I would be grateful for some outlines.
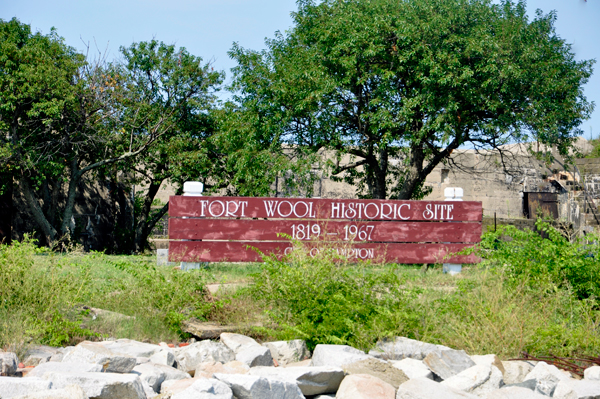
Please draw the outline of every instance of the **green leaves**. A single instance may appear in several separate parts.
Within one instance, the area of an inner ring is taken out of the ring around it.
[[[401,198],[419,197],[422,184],[433,168],[464,143],[479,148],[492,148],[509,142],[535,140],[556,146],[565,156],[582,120],[590,115],[592,105],[582,96],[582,87],[591,74],[592,61],[575,61],[570,47],[554,33],[554,14],[539,15],[531,22],[526,15],[524,3],[507,1],[497,6],[486,0],[411,0],[399,2],[394,0],[330,0],[317,3],[307,1],[299,2],[293,28],[267,41],[268,50],[261,52],[245,50],[236,45],[229,54],[240,63],[234,70],[233,88],[238,95],[236,99],[246,111],[254,114],[262,123],[254,129],[279,137],[285,144],[318,150],[335,151],[344,164],[331,170],[332,175],[359,186],[358,195],[385,198],[393,193]],[[388,162],[394,156],[403,164],[398,168]]]

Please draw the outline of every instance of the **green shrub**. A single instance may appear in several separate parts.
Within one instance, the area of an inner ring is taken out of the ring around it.
[[[571,242],[556,229],[546,222],[539,220],[535,223],[537,230],[544,233],[547,238],[543,238],[539,233],[527,230],[523,231],[517,229],[513,226],[499,226],[497,231],[484,234],[481,245],[481,255],[493,265],[504,266],[511,277],[517,282],[524,280],[535,286],[544,286],[550,289],[554,287],[566,288],[570,287],[579,299],[592,298],[600,298],[600,252],[598,244],[598,237],[588,237]]]
[[[264,257],[265,263],[260,274],[254,277],[254,285],[251,289],[253,296],[265,304],[273,321],[277,323],[280,329],[271,332],[281,339],[302,338],[306,340],[310,350],[319,343],[338,344],[346,344],[365,349],[370,348],[378,338],[393,334],[396,330],[402,296],[399,277],[390,270],[375,275],[339,259],[333,252],[325,251],[314,257],[309,256],[300,245],[291,254],[281,260],[271,257]]]

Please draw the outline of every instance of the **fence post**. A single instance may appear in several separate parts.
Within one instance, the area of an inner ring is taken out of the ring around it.
[[[444,190],[445,201],[463,201],[463,196],[464,192],[462,188],[456,187],[449,187]],[[447,273],[451,275],[455,275],[461,272],[462,268],[462,264],[444,263],[443,266],[443,273]]]
[[[203,188],[203,183],[199,182],[192,181],[188,181],[183,183],[183,196],[202,196]],[[196,269],[200,269],[206,263],[194,262],[180,262],[180,270],[184,271]]]

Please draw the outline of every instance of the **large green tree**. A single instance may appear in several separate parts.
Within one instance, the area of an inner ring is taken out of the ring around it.
[[[233,87],[238,105],[260,122],[254,128],[296,148],[332,151],[331,174],[359,187],[359,195],[376,198],[395,197],[405,199],[423,196],[426,176],[460,146],[491,149],[507,143],[535,140],[555,147],[566,156],[583,119],[588,117],[593,107],[583,95],[583,86],[591,75],[593,61],[576,61],[569,44],[557,36],[554,27],[556,15],[539,13],[531,20],[527,17],[525,2],[502,1],[499,5],[487,0],[325,0],[321,2],[299,0],[293,28],[267,41],[267,50],[259,52],[234,46],[229,55],[237,60]]]

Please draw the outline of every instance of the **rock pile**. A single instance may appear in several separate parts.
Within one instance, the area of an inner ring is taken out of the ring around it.
[[[400,337],[380,343],[368,353],[343,345],[317,345],[311,357],[304,342],[300,340],[272,342],[260,344],[253,339],[239,334],[222,333],[219,342],[207,340],[174,349],[163,343],[156,345],[124,339],[100,342],[83,342],[74,347],[61,348],[39,347],[28,352],[22,364],[14,353],[0,352],[0,399],[218,399],[299,399],[304,398],[325,399],[329,398],[348,399],[531,399],[540,398],[579,399],[600,398],[600,366],[586,369],[584,379],[579,380],[551,365],[542,362],[500,361],[496,355],[470,356],[462,351]]]

